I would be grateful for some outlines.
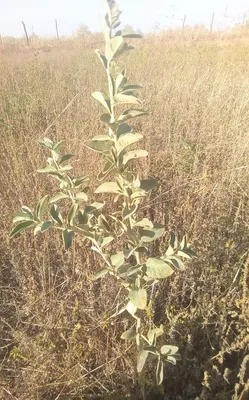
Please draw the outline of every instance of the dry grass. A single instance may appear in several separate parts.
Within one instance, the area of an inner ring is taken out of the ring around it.
[[[199,254],[199,259],[190,265],[186,272],[161,285],[154,299],[154,321],[165,325],[165,340],[180,347],[183,360],[177,367],[167,367],[163,398],[169,400],[220,399],[247,400],[249,391],[248,331],[249,313],[248,275],[249,171],[249,70],[248,59],[249,43],[243,40],[169,41],[167,36],[162,35],[145,38],[136,51],[125,60],[131,81],[143,84],[144,107],[151,111],[151,115],[136,122],[136,126],[146,137],[145,145],[150,154],[148,164],[140,166],[142,174],[160,177],[161,189],[145,204],[142,210],[180,235],[188,232]],[[94,178],[101,167],[99,159],[83,147],[84,140],[104,130],[97,118],[100,111],[89,95],[102,87],[105,78],[92,49],[96,44],[96,37],[93,42],[76,41],[64,42],[39,53],[33,48],[3,46],[0,64],[0,122],[1,144],[0,175],[1,200],[0,207],[1,222],[0,235],[1,335],[0,339],[2,399],[34,400],[124,398],[125,393],[136,392],[135,361],[129,346],[118,339],[127,322],[120,318],[114,325],[108,318],[108,310],[116,307],[117,288],[111,279],[96,283],[90,280],[97,261],[79,241],[69,253],[63,252],[60,237],[48,235],[35,241],[32,235],[26,234],[10,242],[7,235],[11,222],[11,214],[23,204],[35,205],[37,199],[52,189],[52,184],[36,173],[37,168],[43,166],[46,156],[36,141],[76,94],[80,93],[71,106],[53,125],[47,135],[56,140],[66,139],[67,150],[76,155],[75,169]]]

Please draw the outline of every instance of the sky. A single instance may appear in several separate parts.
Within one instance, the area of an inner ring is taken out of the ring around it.
[[[80,24],[84,24],[88,26],[92,32],[96,32],[101,30],[101,17],[105,11],[104,0],[0,0],[0,34],[3,36],[23,36],[23,28],[21,22],[23,20],[27,27],[29,34],[35,33],[41,36],[55,36],[55,24],[54,20],[57,18],[60,35],[69,35],[74,34]],[[209,27],[213,12],[215,13],[214,24],[214,28],[222,30],[226,27],[242,22],[245,14],[249,18],[249,0],[118,0],[117,2],[122,12],[122,23],[131,25],[135,28],[141,29],[145,33],[156,29],[172,28],[181,26],[184,15],[186,15],[186,25],[204,24]]]

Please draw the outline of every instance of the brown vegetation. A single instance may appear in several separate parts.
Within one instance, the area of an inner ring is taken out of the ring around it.
[[[186,272],[162,284],[153,304],[154,320],[165,327],[165,341],[180,346],[182,360],[177,367],[166,367],[163,398],[168,400],[221,399],[246,400],[249,395],[248,323],[249,319],[248,267],[249,179],[249,68],[248,59],[249,45],[247,40],[188,40],[170,41],[166,35],[146,37],[135,52],[124,61],[132,80],[143,85],[144,108],[149,110],[151,115],[136,123],[145,138],[145,146],[149,151],[149,161],[140,167],[144,174],[159,177],[161,187],[144,206],[143,210],[181,236],[187,232],[199,255],[197,260],[189,265]],[[126,393],[136,392],[135,360],[129,346],[118,338],[126,326],[122,318],[113,324],[106,310],[116,307],[117,290],[111,278],[99,283],[91,280],[97,261],[79,241],[69,252],[63,251],[60,237],[47,235],[45,241],[26,233],[10,242],[7,233],[10,228],[12,212],[24,204],[32,205],[53,186],[35,171],[45,164],[45,155],[35,140],[45,135],[57,141],[65,139],[68,152],[78,155],[75,170],[94,178],[100,169],[99,159],[83,146],[85,139],[103,132],[104,126],[96,119],[100,111],[90,96],[91,92],[102,87],[103,73],[92,49],[99,40],[97,36],[91,41],[88,36],[87,43],[80,39],[57,43],[49,42],[49,51],[40,51],[20,45],[2,45],[0,67],[0,122],[1,144],[0,173],[1,203],[0,251],[1,323],[0,327],[1,381],[0,396],[4,399],[32,400],[79,399],[123,399]],[[62,113],[72,99],[72,104]]]

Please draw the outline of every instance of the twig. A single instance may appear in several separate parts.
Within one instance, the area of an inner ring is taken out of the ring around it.
[[[79,96],[80,92],[78,92],[71,100],[67,105],[61,112],[53,121],[46,129],[44,133],[45,136],[46,134],[50,128],[54,126],[56,122],[64,113],[72,104],[77,97]]]

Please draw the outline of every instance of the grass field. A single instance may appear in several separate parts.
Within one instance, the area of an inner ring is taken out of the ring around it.
[[[187,232],[198,254],[198,259],[188,265],[187,271],[162,284],[155,296],[153,307],[154,321],[165,326],[165,341],[179,346],[183,360],[175,367],[166,367],[164,384],[160,391],[164,400],[245,400],[249,398],[249,274],[249,233],[249,40],[234,38],[199,40],[169,40],[165,34],[150,35],[136,44],[136,51],[124,59],[130,80],[143,85],[144,108],[150,110],[150,116],[136,121],[136,127],[145,137],[144,146],[149,152],[149,160],[139,166],[141,174],[160,178],[160,189],[143,205],[143,212],[181,236]],[[1,145],[0,169],[1,217],[0,236],[0,299],[1,328],[0,332],[1,378],[0,399],[37,400],[123,399],[127,393],[136,393],[136,368],[130,345],[119,339],[127,322],[120,317],[115,325],[108,318],[107,310],[116,306],[117,289],[112,278],[94,283],[91,278],[97,262],[88,248],[77,242],[69,252],[63,251],[60,236],[47,234],[42,238],[27,233],[11,241],[7,238],[13,213],[24,204],[35,206],[37,199],[52,189],[52,183],[36,173],[37,168],[44,166],[47,155],[36,142],[47,129],[46,136],[58,141],[65,139],[67,151],[76,155],[75,170],[94,179],[101,168],[101,160],[83,146],[85,139],[104,132],[104,125],[97,120],[100,112],[90,93],[103,87],[104,75],[93,49],[104,46],[96,39],[50,42],[45,52],[33,47],[27,48],[21,44],[0,46],[0,123]],[[169,239],[166,235],[158,246]],[[149,400],[154,397],[151,389]],[[62,113],[72,99],[70,106]]]

